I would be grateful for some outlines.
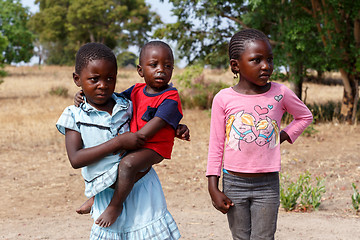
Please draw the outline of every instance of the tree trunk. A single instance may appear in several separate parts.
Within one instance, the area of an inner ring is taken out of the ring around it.
[[[356,116],[358,99],[359,99],[359,89],[358,91],[359,84],[359,80],[355,78],[355,76],[351,74],[348,74],[344,69],[340,69],[340,71],[342,78],[344,86],[344,90],[341,109],[340,114],[340,120],[346,122],[350,124],[354,124]]]
[[[302,68],[302,64],[300,64],[296,66],[290,66],[290,89],[300,98],[298,99],[302,99],[302,85],[303,81]]]

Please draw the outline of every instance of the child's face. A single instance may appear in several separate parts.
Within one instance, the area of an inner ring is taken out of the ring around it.
[[[174,62],[171,54],[167,48],[160,46],[150,46],[145,49],[145,51],[142,56],[142,58],[137,70],[139,75],[144,78],[145,82],[147,85],[146,91],[149,93],[157,93],[162,91],[168,88],[168,84],[171,79],[172,75]]]
[[[245,80],[249,82],[258,86],[265,86],[269,80],[270,77],[273,71],[273,56],[272,49],[268,41],[257,40],[255,41],[246,43],[245,50],[240,57],[240,59],[236,60],[235,64],[240,75],[240,80]],[[231,63],[233,68],[233,64],[235,62],[231,62]]]
[[[103,60],[94,60],[89,62],[86,67],[84,67],[80,74],[74,73],[73,76],[74,81],[77,86],[81,87],[88,102],[90,104],[100,110],[110,102],[113,93],[115,88],[117,72],[116,67],[114,64],[107,60],[101,59]]]

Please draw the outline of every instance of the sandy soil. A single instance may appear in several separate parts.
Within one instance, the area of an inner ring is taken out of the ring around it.
[[[64,108],[72,103],[72,99],[51,96],[46,93],[54,86],[66,86],[71,96],[76,90],[70,78],[72,69],[68,68],[10,68],[11,74],[0,87],[0,175],[1,183],[0,194],[2,201],[0,208],[0,239],[88,239],[92,221],[89,215],[76,215],[75,210],[85,199],[83,192],[83,181],[79,170],[72,169],[68,161],[64,146],[64,138],[55,130],[55,123]],[[334,122],[314,125],[318,132],[308,137],[302,136],[292,145],[286,143],[282,145],[282,172],[295,179],[306,171],[310,171],[313,179],[317,176],[325,178],[326,192],[323,197],[319,211],[305,213],[297,212],[286,212],[280,209],[276,239],[284,240],[293,239],[360,239],[360,219],[351,206],[352,182],[360,187],[360,127],[338,124]],[[183,239],[231,239],[227,224],[226,216],[215,210],[212,206],[207,191],[207,180],[205,176],[209,128],[209,112],[194,110],[185,110],[183,122],[187,124],[191,131],[191,142],[176,141],[173,153],[173,159],[164,161],[155,168],[161,180],[169,208],[179,226]],[[331,89],[341,96],[342,88],[337,90]],[[133,82],[127,81],[124,85],[128,86]]]

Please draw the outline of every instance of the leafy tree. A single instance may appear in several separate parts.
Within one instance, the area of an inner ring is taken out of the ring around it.
[[[33,35],[27,27],[27,23],[30,17],[28,9],[23,7],[19,1],[20,0],[0,0],[0,49],[1,53],[0,60],[0,64],[5,64],[18,63],[22,61],[28,62],[33,55]]]
[[[360,47],[360,2],[348,0],[343,1],[335,0],[315,0],[307,1],[293,0],[289,1],[257,0],[244,1],[232,0],[168,0],[174,5],[173,14],[179,18],[175,24],[167,24],[165,28],[156,30],[156,36],[178,41],[180,55],[188,59],[189,63],[201,62],[215,66],[228,66],[227,51],[227,46],[230,36],[243,28],[251,27],[260,29],[271,37],[271,42],[274,47],[276,66],[284,66],[289,67],[291,81],[295,92],[301,99],[301,85],[307,69],[315,69],[319,72],[327,70],[339,70],[342,74],[344,85],[344,94],[341,112],[342,118],[350,123],[355,121],[360,65],[359,55]],[[193,24],[196,19],[198,24]]]
[[[321,72],[330,67],[331,63],[325,54],[324,49],[317,47],[322,44],[319,36],[318,36],[314,19],[305,14],[295,1],[281,1],[263,0],[261,1],[251,1],[250,6],[253,11],[249,11],[243,18],[246,25],[262,30],[271,37],[275,56],[275,61],[277,66],[286,66],[289,72],[288,76],[292,89],[301,100],[302,98],[302,84],[306,75],[306,69],[315,69]],[[303,5],[310,4],[310,2],[304,2]]]
[[[138,58],[134,53],[128,51],[124,51],[117,55],[117,59],[118,65],[122,67],[126,67],[130,65],[136,67],[136,63]]]
[[[45,50],[46,56],[46,63],[51,64],[72,64],[77,49],[86,42],[101,42],[112,48],[118,47],[124,49],[131,45],[140,46],[146,42],[153,27],[161,22],[159,16],[149,10],[149,6],[145,4],[144,0],[79,0],[75,1],[67,0],[35,0],[39,5],[40,11],[33,16],[30,24],[33,30],[39,37],[39,41]]]
[[[338,1],[332,0],[311,0],[311,7],[304,6],[300,0],[299,5],[301,9],[315,20],[317,29],[322,41],[322,47],[326,52],[326,56],[335,62],[337,68],[340,72],[343,80],[344,90],[340,114],[343,120],[349,123],[354,123],[357,109],[357,105],[359,98],[360,63],[360,2],[349,0]]]
[[[178,19],[176,23],[168,24],[163,28],[156,30],[154,36],[161,38],[165,38],[177,41],[179,57],[187,60],[189,64],[193,64],[197,63],[210,65],[214,67],[228,67],[227,47],[228,42],[233,33],[237,31],[240,27],[238,22],[233,20],[247,9],[240,8],[244,1],[227,1],[221,0],[217,1],[213,0],[208,1],[202,0],[190,0],[186,1],[178,0],[168,0],[174,7],[172,11]]]
[[[6,37],[2,35],[1,31],[0,33],[0,50],[2,53],[6,51],[5,50],[8,45],[8,41]],[[4,54],[1,54],[0,57],[0,84],[4,81],[1,78],[6,75],[6,72],[3,70],[4,66],[4,61],[5,57]]]

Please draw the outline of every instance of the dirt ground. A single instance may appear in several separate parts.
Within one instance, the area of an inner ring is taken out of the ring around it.
[[[71,80],[72,68],[28,68],[8,68],[10,74],[0,86],[0,175],[1,183],[0,194],[2,201],[0,208],[0,239],[88,239],[92,222],[90,215],[77,215],[74,209],[85,201],[83,181],[79,170],[72,169],[66,155],[63,136],[56,131],[55,123],[65,107],[72,104],[72,97],[63,98],[49,95],[49,91],[52,87],[63,86],[69,89],[69,96],[73,95],[77,89]],[[313,179],[317,176],[325,179],[326,192],[323,196],[319,211],[305,213],[297,212],[286,212],[280,208],[276,239],[282,240],[295,239],[360,239],[360,216],[356,214],[351,204],[352,182],[360,188],[360,129],[357,125],[351,126],[333,122],[314,125],[317,132],[308,137],[302,136],[292,145],[285,142],[282,146],[282,172],[295,179],[306,171],[310,171]],[[209,112],[197,110],[185,110],[183,122],[191,129],[191,142],[184,142],[176,140],[172,160],[166,160],[155,167],[162,183],[169,209],[178,224],[183,239],[232,239],[227,224],[226,216],[215,210],[212,206],[207,190],[207,180],[205,176],[209,129]],[[118,92],[139,79],[126,72],[119,76]],[[333,86],[327,96],[331,98],[337,98],[342,95],[342,87]],[[309,98],[312,91],[324,94],[327,88],[309,84]],[[134,78],[125,82],[121,78]]]

